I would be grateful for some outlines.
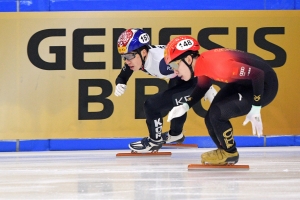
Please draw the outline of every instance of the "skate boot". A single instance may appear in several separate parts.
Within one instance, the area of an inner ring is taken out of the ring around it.
[[[140,153],[153,152],[157,152],[162,146],[165,142],[162,138],[159,140],[154,140],[149,137],[146,137],[141,140],[142,141],[133,142],[128,145],[129,147],[132,151],[132,153]]]
[[[202,154],[201,156],[201,160],[202,164],[215,165],[232,165],[238,162],[239,156],[238,152],[233,153],[229,153],[222,149],[216,149],[218,150],[213,150]]]
[[[183,133],[178,134],[180,135],[174,136],[170,135],[169,132],[170,131],[166,132],[165,132],[161,134],[162,139],[164,140],[166,144],[173,143],[183,143],[183,142],[185,138],[185,135],[184,137]]]

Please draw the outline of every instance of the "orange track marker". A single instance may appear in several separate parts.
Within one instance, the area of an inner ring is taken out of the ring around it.
[[[198,145],[196,144],[163,144],[163,147],[172,148],[198,148]]]
[[[173,154],[170,152],[155,152],[151,153],[118,153],[117,152],[116,157],[135,156],[133,157],[142,156],[170,156]]]
[[[194,170],[211,171],[241,171],[245,171],[249,170],[249,165],[213,165],[195,164],[189,164],[188,166],[188,170]]]

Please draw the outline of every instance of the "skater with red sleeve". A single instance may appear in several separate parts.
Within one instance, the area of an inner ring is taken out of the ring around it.
[[[205,123],[209,134],[213,141],[216,145],[218,149],[201,154],[201,160],[202,164],[221,165],[234,164],[238,162],[239,156],[233,135],[234,131],[229,119],[246,115],[244,125],[251,121],[253,134],[259,137],[263,135],[263,128],[261,114],[260,115],[261,108],[272,102],[276,95],[278,90],[278,81],[276,73],[266,61],[256,55],[237,50],[224,48],[214,49],[199,54],[200,45],[195,39],[189,36],[179,36],[170,41],[167,46],[165,52],[165,62],[170,65],[178,76],[183,80],[187,81],[196,76],[198,80],[197,85],[190,96],[189,100],[185,103],[175,107],[169,112],[168,121],[185,114],[190,108],[202,98],[211,85],[212,80],[221,82],[225,84],[216,95],[209,108],[205,117]]]

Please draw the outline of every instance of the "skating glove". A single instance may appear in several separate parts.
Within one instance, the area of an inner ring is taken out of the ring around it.
[[[122,96],[120,95],[124,94],[125,91],[127,86],[124,84],[117,84],[115,90],[115,94],[114,92],[115,96]]]
[[[259,137],[263,135],[263,131],[262,133],[263,127],[261,117],[261,112],[260,114],[261,106],[256,106],[252,105],[252,107],[250,111],[246,116],[246,118],[244,122],[243,121],[243,125],[245,125],[250,121],[252,123],[252,127],[253,135],[257,135]]]
[[[180,117],[181,116],[186,113],[189,109],[189,105],[186,103],[184,103],[181,105],[173,107],[173,109],[169,112],[167,121],[169,122],[174,118]]]
[[[217,93],[217,92],[213,86],[212,85],[206,93],[205,93],[204,97],[204,101],[208,100],[210,103],[212,102]]]

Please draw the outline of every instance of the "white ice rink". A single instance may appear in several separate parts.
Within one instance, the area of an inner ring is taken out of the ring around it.
[[[165,149],[161,151],[171,151],[173,156],[159,157],[116,157],[116,153],[129,152],[125,150],[81,151],[35,152],[4,152],[0,153],[1,164],[0,169],[0,199],[102,199],[159,200],[183,200],[192,199],[227,200],[256,199],[263,200],[268,199],[272,200],[279,199],[289,200],[294,199],[300,199],[300,147],[265,147],[239,148],[240,158],[239,164],[245,164],[250,166],[250,171],[187,171],[188,164],[199,163],[200,154],[210,149],[205,148],[193,149]]]

